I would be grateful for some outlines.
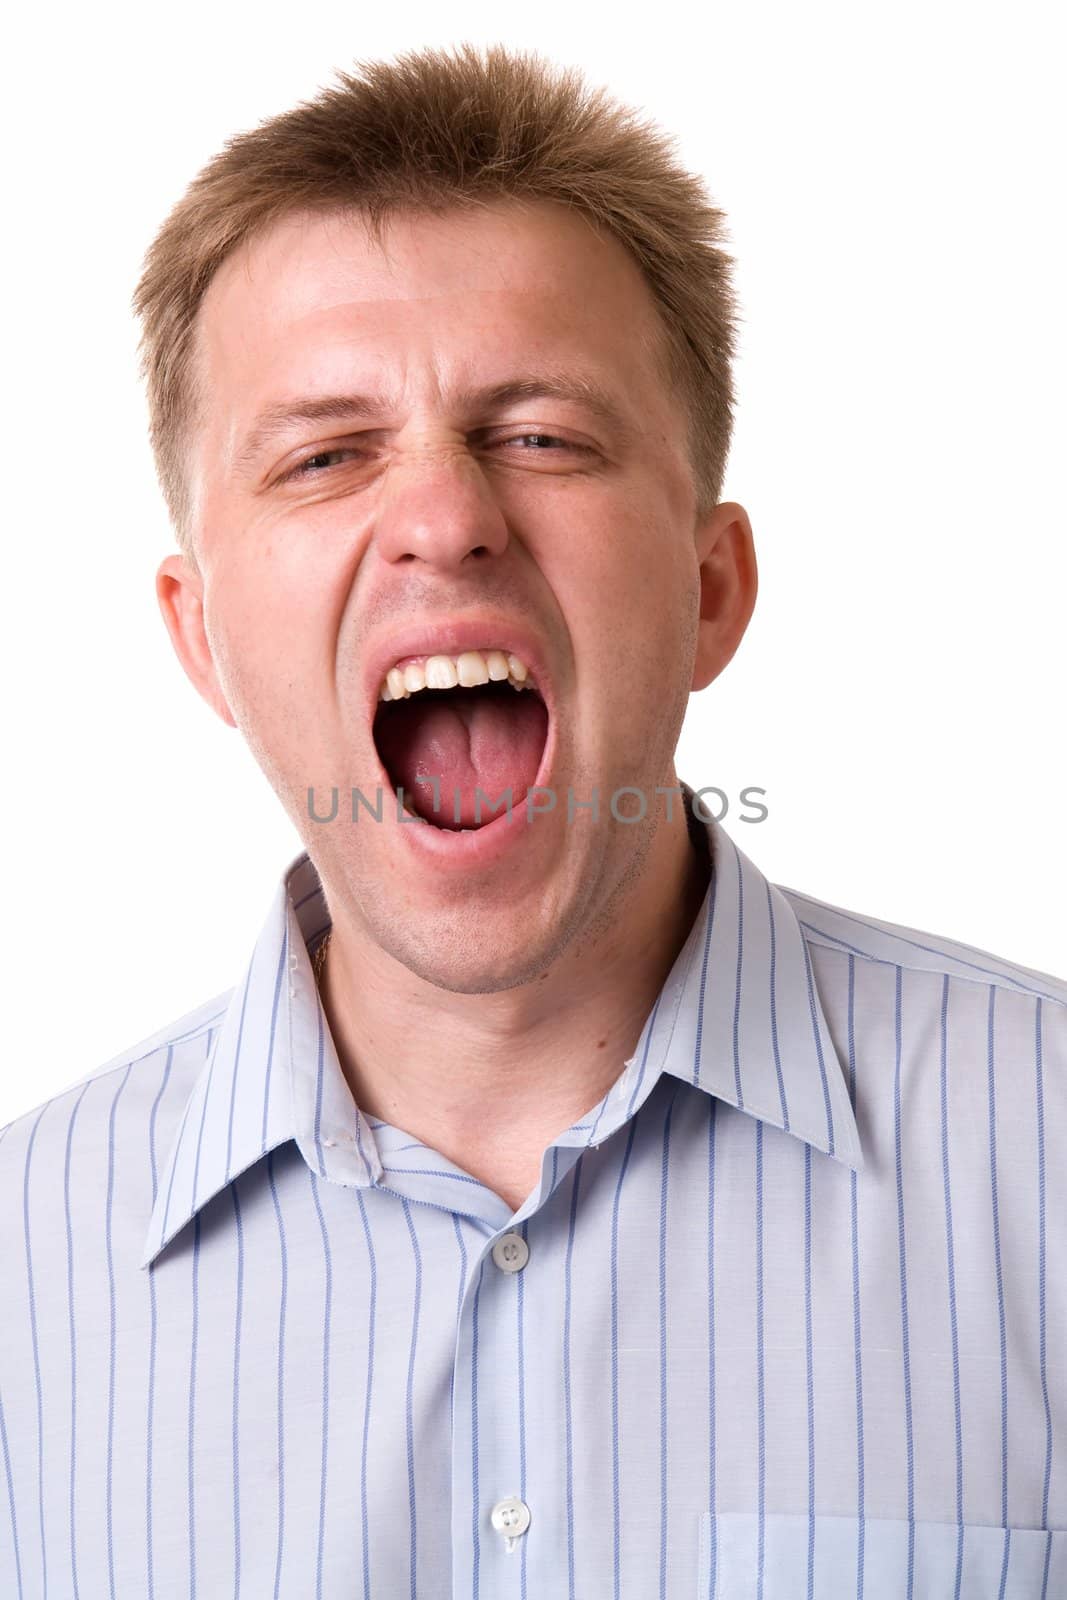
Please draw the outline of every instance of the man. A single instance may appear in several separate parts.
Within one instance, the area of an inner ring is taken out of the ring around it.
[[[181,550],[160,565],[157,595],[180,662],[205,700],[247,739],[307,846],[286,872],[237,986],[138,1045],[1,1133],[0,1592],[7,1596],[639,1597],[1046,1596],[1067,1593],[1066,984],[981,952],[772,886],[679,780],[672,760],[688,697],[723,671],[751,618],[757,574],[746,512],[718,498],[729,439],[733,306],[720,217],[656,131],[537,59],[466,48],[379,63],[230,144],[195,181],[155,239],[138,292],[155,448]]]

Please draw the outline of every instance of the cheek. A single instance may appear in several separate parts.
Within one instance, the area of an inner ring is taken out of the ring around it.
[[[245,725],[271,723],[282,711],[288,694],[304,675],[307,642],[314,624],[301,597],[292,595],[263,564],[252,570],[241,570],[231,563],[225,573],[216,573],[209,606],[205,605],[205,627],[219,678],[233,713]]]
[[[651,657],[666,669],[666,653],[674,651],[699,603],[699,585],[694,550],[686,544],[677,527],[665,526],[651,517],[642,523],[618,523],[613,540],[606,541],[600,567],[586,578],[588,601],[612,636],[626,639],[626,655]]]
[[[214,623],[234,666],[240,666],[240,660],[272,662],[282,671],[286,662],[306,652],[307,644],[324,626],[326,582],[322,576],[311,571],[309,562],[287,552],[277,539],[268,535],[254,543],[243,541],[213,572],[210,588],[215,602]]]
[[[614,585],[614,604],[606,609],[617,662],[623,669],[615,689],[627,697],[631,706],[644,708],[647,728],[650,706],[652,723],[666,725],[675,715],[677,705],[686,706],[692,671],[692,657],[696,646],[699,590],[694,554],[686,548],[678,529],[648,525],[627,553],[627,577]]]
[[[621,550],[607,569],[587,578],[572,591],[569,619],[586,686],[613,731],[612,746],[632,759],[659,747],[680,703],[684,709],[689,685],[697,606],[692,575],[683,562],[642,542],[629,550]]]

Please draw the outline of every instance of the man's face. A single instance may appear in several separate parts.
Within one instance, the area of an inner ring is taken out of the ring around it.
[[[651,349],[662,335],[648,288],[625,249],[561,206],[496,204],[482,210],[393,218],[380,249],[357,216],[301,215],[281,222],[223,263],[200,308],[198,361],[207,399],[190,466],[213,703],[224,701],[300,831],[339,914],[410,970],[447,989],[487,992],[530,980],[584,933],[647,860],[664,803],[655,786],[674,783],[673,754],[694,674],[701,562],[683,413],[657,373]],[[481,648],[509,650],[531,669],[541,694],[500,683],[379,702],[379,687],[395,661]],[[312,399],[364,396],[326,420],[291,420],[252,439],[263,414]],[[455,825],[453,787],[466,823],[475,782],[495,801],[509,776],[516,799],[512,823],[483,804],[481,828],[463,834]],[[433,789],[416,778],[444,770],[438,822],[399,821],[396,784],[431,818]],[[647,822],[615,822],[608,801],[623,786],[639,787],[649,799]],[[555,807],[529,820],[521,789],[536,782],[556,794]],[[383,790],[382,822],[350,804],[354,787],[372,804]],[[540,378],[572,384],[575,397],[535,391]],[[339,790],[336,820],[309,819],[308,788],[326,817]],[[567,805],[590,800],[599,790],[600,816]],[[606,402],[606,412],[580,396],[583,383]],[[523,395],[491,393],[521,381],[534,387]]]

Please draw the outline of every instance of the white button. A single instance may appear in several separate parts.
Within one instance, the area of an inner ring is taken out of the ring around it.
[[[498,1502],[493,1508],[491,1514],[491,1521],[493,1528],[505,1535],[505,1547],[507,1554],[512,1552],[517,1540],[529,1527],[531,1518],[529,1508],[522,1500],[515,1497],[508,1497]]]
[[[505,1272],[512,1273],[520,1271],[529,1260],[529,1250],[526,1242],[520,1233],[511,1232],[503,1235],[496,1240],[492,1248],[492,1256],[498,1267]]]

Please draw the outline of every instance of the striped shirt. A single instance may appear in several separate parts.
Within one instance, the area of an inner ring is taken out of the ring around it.
[[[319,879],[306,854],[287,868],[241,982],[0,1132],[0,1594],[7,1600],[270,1600],[656,1600],[844,1600],[1056,1600],[1067,1589],[1067,984],[943,938],[845,911],[769,882],[717,823],[707,824],[713,869],[705,903],[625,1066],[604,1099],[544,1150],[539,1183],[519,1210],[406,1131],[360,1115],[340,1069],[308,957],[330,920]]]

